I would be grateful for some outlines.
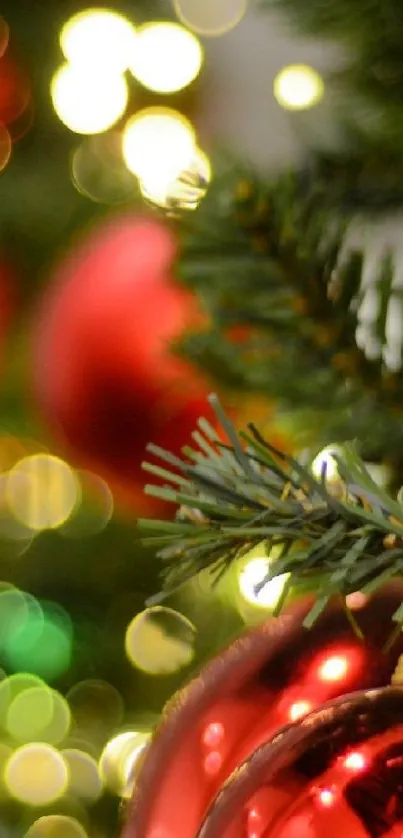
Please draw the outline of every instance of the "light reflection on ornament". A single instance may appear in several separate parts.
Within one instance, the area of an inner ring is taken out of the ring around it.
[[[125,112],[129,94],[127,83],[124,76],[109,74],[98,70],[84,69],[80,66],[66,64],[62,65],[53,77],[51,84],[51,95],[54,108],[60,120],[73,132],[84,135],[101,133],[105,131],[117,122]]]
[[[138,28],[135,47],[130,65],[130,69],[133,74],[144,87],[159,93],[172,93],[186,87],[195,79],[199,72],[203,61],[203,51],[200,42],[193,34],[183,27],[177,24],[169,22],[150,22]]]
[[[345,757],[343,761],[343,764],[346,769],[353,772],[358,772],[364,770],[367,764],[365,757],[362,753],[357,751],[358,752],[352,752]]]
[[[301,110],[308,109],[319,103],[324,94],[324,84],[322,79],[318,72],[311,67],[304,65],[290,65],[279,72],[274,81],[274,95],[278,103],[284,108],[288,110]]]
[[[215,748],[223,742],[224,737],[225,733],[225,729],[221,722],[210,722],[205,728],[202,735],[202,741],[203,745],[209,748]]]
[[[136,29],[125,17],[114,11],[106,9],[88,9],[76,14],[64,24],[60,37],[60,46],[65,57],[70,63],[80,67],[84,72],[92,67],[103,72],[123,73],[129,65],[136,46]]]
[[[247,813],[247,819],[246,832],[247,838],[261,838],[263,832],[264,826],[262,817],[257,807],[255,806],[250,807]]]
[[[327,682],[336,682],[344,679],[348,672],[348,661],[345,655],[335,655],[326,659],[319,668],[318,673],[320,680]]]
[[[68,771],[65,762],[60,754],[52,746],[41,743],[32,743],[17,749],[12,755],[5,768],[5,781],[11,796],[23,803],[33,806],[41,806],[49,804],[62,796],[66,792],[68,781]]]
[[[122,147],[124,159],[129,170],[145,183],[155,184],[159,182],[165,184],[175,180],[187,167],[191,163],[196,145],[195,131],[190,122],[179,112],[169,108],[151,107],[141,111],[131,118],[127,123],[123,133]]]
[[[212,777],[217,775],[221,769],[223,762],[223,757],[219,751],[212,751],[203,759],[203,766],[204,770],[207,775]]]
[[[319,790],[317,794],[317,800],[320,805],[325,808],[330,808],[334,805],[336,798],[336,794],[334,788],[328,787]]]
[[[241,20],[245,14],[248,4],[248,0],[202,0],[173,0],[175,12],[181,22],[194,31],[205,36],[214,37],[221,36],[233,29]]]
[[[312,704],[307,701],[302,700],[296,702],[291,705],[289,712],[289,716],[290,720],[294,722],[302,718],[308,714],[313,708]]]

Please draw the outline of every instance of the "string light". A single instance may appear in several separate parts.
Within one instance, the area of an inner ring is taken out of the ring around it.
[[[143,86],[153,91],[166,94],[181,90],[187,86],[198,76],[203,60],[203,52],[200,42],[193,33],[178,24],[165,22],[145,24],[137,30],[136,45],[130,65],[130,70]]]
[[[249,602],[255,605],[266,608],[274,608],[277,604],[282,594],[290,574],[282,574],[263,584],[268,575],[269,567],[269,559],[257,557],[247,562],[244,566],[239,576],[239,586],[242,596]]]
[[[68,772],[66,764],[61,755],[52,746],[41,743],[32,743],[17,749],[11,756],[5,768],[5,782],[10,794],[19,801],[34,806],[41,806],[46,805],[61,797],[65,793],[68,783]]]
[[[145,672],[156,675],[176,672],[188,665],[194,656],[195,627],[189,620],[179,613],[171,609],[158,606],[147,609],[139,614],[132,620],[127,629],[125,639],[125,648],[127,657],[133,665]]]
[[[206,154],[196,147],[191,161],[183,172],[182,170],[173,180],[170,176],[164,178],[163,172],[158,171],[152,172],[140,181],[140,188],[144,198],[157,206],[167,209],[171,208],[178,209],[195,210],[205,195],[212,176],[211,164]]]
[[[323,449],[315,458],[312,463],[311,468],[312,473],[316,479],[320,480],[321,479],[324,467],[326,468],[325,475],[327,481],[335,481],[340,479],[337,462],[333,454],[339,454],[337,447],[333,446],[330,446]]]
[[[191,162],[196,145],[195,132],[191,124],[183,115],[173,109],[156,107],[142,110],[128,121],[123,134],[123,155],[129,170],[145,183],[155,183],[159,182],[166,184],[175,179]]]
[[[54,108],[61,121],[73,132],[84,135],[102,133],[115,124],[124,113],[128,102],[128,87],[124,76],[111,74],[96,68],[85,69],[80,66],[65,63],[56,72],[51,83],[51,96]]]
[[[322,79],[318,72],[311,67],[304,65],[291,65],[282,69],[276,77],[274,83],[274,95],[278,103],[284,108],[290,110],[301,110],[308,109],[319,103],[324,94],[324,84]]]
[[[128,67],[136,46],[136,31],[134,26],[123,16],[113,11],[105,9],[87,9],[75,15],[67,21],[61,32],[60,39],[60,46],[66,59],[81,70],[84,75],[90,67],[105,74],[105,71],[120,73],[124,72]]]

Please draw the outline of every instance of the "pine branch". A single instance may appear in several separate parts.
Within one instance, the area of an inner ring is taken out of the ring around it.
[[[301,417],[301,428],[312,427],[319,424],[318,445],[358,436],[363,446],[362,453],[371,460],[386,455],[400,467],[396,453],[403,444],[403,428],[399,417],[403,401],[403,382],[401,374],[387,371],[381,357],[370,362],[356,345],[357,311],[362,300],[363,254],[356,251],[345,254],[345,229],[353,214],[337,208],[337,198],[316,168],[309,173],[282,176],[275,183],[267,184],[234,173],[218,178],[199,210],[188,224],[178,269],[183,281],[197,291],[209,313],[213,327],[198,334],[186,335],[181,350],[226,386],[264,395],[285,410]],[[381,303],[376,327],[381,346],[385,343],[386,313],[390,297],[393,266],[385,260],[378,267],[378,283]],[[239,342],[231,336],[238,325],[246,328],[244,339]]]
[[[213,576],[221,574],[233,561],[264,541],[268,554],[272,548],[282,546],[280,557],[270,563],[267,580],[285,573],[290,574],[290,586],[295,592],[311,590],[316,595],[316,603],[305,623],[311,626],[334,594],[343,597],[358,590],[369,595],[386,581],[403,573],[403,507],[374,482],[351,444],[346,444],[337,458],[340,477],[336,484],[327,481],[325,469],[320,481],[297,460],[277,450],[251,425],[248,432],[238,435],[223,411],[216,397],[212,396],[210,400],[221,426],[220,436],[203,418],[194,437],[200,444],[181,459],[150,444],[148,450],[164,463],[163,477],[179,488],[147,486],[145,492],[165,499],[180,507],[176,522],[140,520],[138,525],[144,533],[154,533],[143,538],[144,543],[156,547],[164,566],[164,590],[170,592],[202,570],[209,569]],[[145,470],[161,475],[160,467],[144,463]],[[399,609],[393,618],[403,624],[403,609]]]

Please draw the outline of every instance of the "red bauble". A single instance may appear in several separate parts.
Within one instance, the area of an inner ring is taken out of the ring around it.
[[[141,765],[123,838],[284,838],[324,838],[345,833],[358,838],[366,838],[365,828],[345,800],[330,815],[325,807],[334,800],[327,792],[340,785],[334,772],[337,767],[324,762],[320,752],[295,767],[297,744],[300,756],[306,749],[304,735],[316,724],[320,741],[333,741],[320,725],[335,718],[326,709],[328,703],[341,695],[388,685],[403,647],[401,636],[388,654],[380,652],[390,634],[392,615],[402,600],[403,584],[399,583],[385,589],[366,602],[356,616],[365,636],[364,643],[353,634],[340,601],[334,601],[309,632],[301,625],[312,604],[309,600],[293,604],[283,616],[251,631],[210,664],[171,703]],[[380,730],[363,723],[363,714],[351,712],[344,741],[346,757],[368,739],[363,754],[378,748],[371,738]],[[303,795],[308,785],[316,784],[320,795],[322,780],[324,785],[314,830],[305,830],[307,823],[312,823],[311,798],[304,802]],[[397,730],[397,719],[390,715],[390,742],[399,734],[403,740],[403,726]],[[287,815],[273,829],[270,820],[274,805]],[[281,746],[284,762],[276,766],[276,778],[270,776],[275,752]],[[361,769],[356,754],[347,772]],[[335,757],[344,750],[336,745],[329,755]],[[403,702],[400,698],[397,709],[403,721]],[[291,811],[298,795],[302,807]],[[383,720],[386,739],[389,734],[383,711]],[[284,740],[287,731],[294,731],[290,738]],[[341,831],[333,831],[336,821]],[[308,744],[315,746],[315,736]]]
[[[45,418],[73,460],[93,468],[115,487],[120,487],[134,499],[139,512],[155,511],[155,503],[144,498],[142,488],[146,478],[141,468],[147,443],[151,441],[176,453],[188,441],[199,416],[205,414],[208,387],[191,366],[173,355],[171,343],[190,325],[200,318],[195,299],[172,279],[172,266],[176,250],[175,240],[169,228],[154,219],[136,215],[128,215],[96,230],[64,261],[44,299],[35,330],[34,351],[34,374],[36,398]]]

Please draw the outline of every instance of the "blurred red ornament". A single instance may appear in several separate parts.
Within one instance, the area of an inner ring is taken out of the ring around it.
[[[10,54],[8,49],[0,59],[0,123],[9,125],[19,118],[30,102],[31,91],[29,82],[26,76],[17,63]]]
[[[173,354],[171,343],[186,327],[199,321],[200,315],[195,299],[172,279],[172,266],[176,251],[176,243],[170,229],[159,221],[138,215],[130,215],[103,225],[87,237],[86,241],[65,259],[44,299],[35,331],[34,354],[34,374],[37,399],[46,419],[74,459],[95,469],[114,486],[122,488],[135,502],[138,511],[149,513],[160,507],[159,502],[145,498],[143,490],[145,475],[141,468],[146,446],[151,441],[176,453],[189,440],[198,417],[206,413],[208,388],[192,367]]]
[[[366,602],[359,614],[359,622],[365,637],[364,643],[353,635],[342,604],[335,600],[309,632],[301,625],[312,604],[306,600],[292,605],[281,617],[251,631],[206,667],[170,704],[139,769],[131,807],[122,838],[313,838],[335,838],[344,833],[354,838],[376,835],[366,829],[372,811],[359,811],[360,788],[368,779],[374,753],[380,760],[388,747],[403,739],[403,690],[393,688],[385,693],[384,704],[381,692],[357,696],[356,692],[389,685],[403,648],[401,635],[391,650],[382,652],[391,630],[391,617],[403,599],[403,582],[387,587]],[[398,766],[393,777],[383,781],[388,830],[401,817],[400,810],[391,815],[394,785],[398,788]],[[345,664],[337,679],[323,680],[321,674],[324,663],[344,660]],[[290,709],[297,701],[305,703],[307,713],[290,724]],[[350,698],[328,705],[339,696],[348,694]]]

